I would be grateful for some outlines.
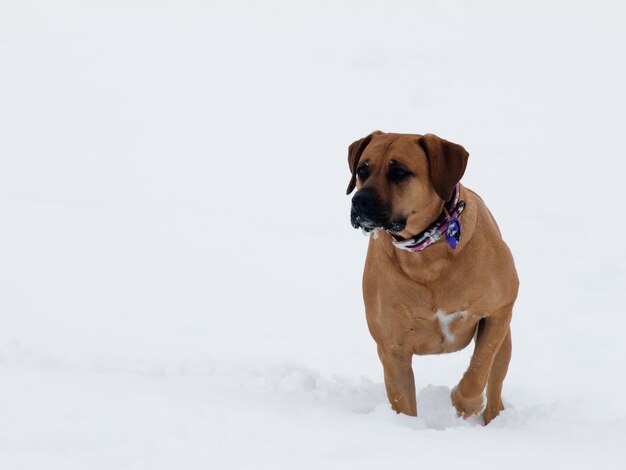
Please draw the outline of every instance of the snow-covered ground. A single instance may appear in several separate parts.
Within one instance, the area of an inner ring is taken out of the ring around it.
[[[624,206],[626,77],[626,8],[619,2],[279,2],[1,1],[0,5],[0,469],[349,468],[626,468],[626,271]],[[375,129],[400,132],[433,132],[466,146],[471,156],[464,183],[484,196],[514,254],[522,282],[513,322],[513,359],[503,394],[507,410],[488,426],[455,418],[448,394],[465,370],[471,351],[414,360],[420,418],[394,415],[387,405],[379,362],[365,323],[359,285],[367,240],[349,226],[347,144]]]

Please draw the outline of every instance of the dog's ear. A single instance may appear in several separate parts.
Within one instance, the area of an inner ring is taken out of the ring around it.
[[[426,154],[429,164],[429,172],[432,183],[436,192],[444,201],[448,201],[452,196],[455,185],[459,182],[465,171],[469,155],[465,148],[460,145],[444,140],[433,134],[426,134],[420,138],[418,142]]]
[[[348,162],[351,173],[351,178],[348,185],[346,193],[348,196],[353,191],[356,186],[356,169],[359,161],[362,154],[374,135],[377,135],[383,133],[380,131],[374,131],[367,136],[352,143],[349,147],[348,158]]]

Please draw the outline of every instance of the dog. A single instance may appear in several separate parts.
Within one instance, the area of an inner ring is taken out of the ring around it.
[[[386,391],[391,407],[398,413],[417,416],[416,393],[411,356],[454,352],[463,349],[474,339],[475,348],[467,370],[451,393],[451,401],[459,416],[466,418],[482,412],[486,425],[504,409],[501,397],[502,387],[509,365],[512,347],[510,325],[513,306],[518,294],[519,282],[512,255],[493,217],[482,199],[474,192],[460,184],[470,154],[461,146],[433,135],[399,134],[376,131],[350,145],[348,159],[351,177],[347,190],[349,196],[356,187],[351,206],[351,224],[370,235],[363,277],[363,294],[368,328],[377,345],[378,354],[383,366]]]

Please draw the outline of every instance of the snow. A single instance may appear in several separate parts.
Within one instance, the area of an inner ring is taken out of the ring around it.
[[[45,2],[27,1],[0,3],[0,380],[0,469],[367,468],[458,466],[469,468],[626,468],[625,342],[626,256],[620,247],[626,225],[620,213],[626,164],[623,140],[626,76],[624,6],[618,2],[370,2]],[[365,321],[361,296],[361,275],[368,240],[349,225],[347,146],[373,130],[437,134],[465,146],[471,154],[463,183],[485,199],[515,257],[522,285],[512,321],[513,357],[503,393],[506,410],[485,428],[477,418],[456,418],[448,396],[468,364],[471,351],[414,359],[419,418],[394,415],[386,401],[381,367]],[[598,236],[597,226],[607,226],[607,236]]]

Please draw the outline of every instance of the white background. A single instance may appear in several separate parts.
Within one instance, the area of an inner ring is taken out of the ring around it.
[[[377,2],[80,2],[3,0],[0,4],[0,467],[4,469],[342,468],[440,467],[489,468],[622,468],[626,465],[625,342],[626,267],[624,207],[626,76],[626,10],[620,2],[525,1]],[[515,256],[522,284],[513,319],[513,359],[503,393],[507,410],[488,427],[456,418],[447,397],[467,365],[471,351],[414,360],[420,418],[397,416],[389,410],[374,344],[366,328],[359,283],[368,240],[349,225],[347,146],[373,130],[418,133],[432,132],[465,146],[471,155],[463,183],[485,198]]]

